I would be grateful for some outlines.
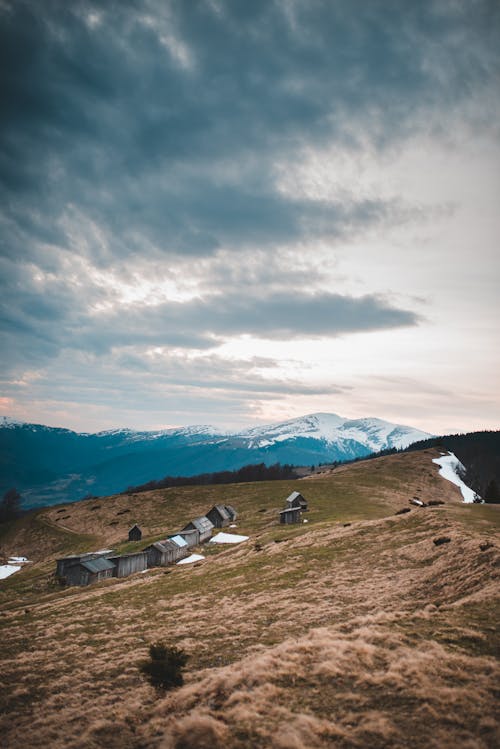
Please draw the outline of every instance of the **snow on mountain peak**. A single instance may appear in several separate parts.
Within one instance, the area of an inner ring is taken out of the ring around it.
[[[276,443],[299,438],[309,438],[323,441],[329,444],[336,444],[352,441],[364,445],[367,449],[376,451],[382,449],[395,447],[403,448],[418,440],[428,438],[430,434],[409,427],[385,421],[375,417],[370,417],[353,420],[344,418],[339,415],[319,412],[283,422],[251,428],[238,433],[237,437],[251,440],[251,446],[262,447]]]

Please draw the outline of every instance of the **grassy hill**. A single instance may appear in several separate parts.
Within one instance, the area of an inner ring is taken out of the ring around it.
[[[2,529],[1,553],[27,555],[34,563],[0,584],[2,677],[0,730],[4,746],[155,749],[282,747],[494,747],[500,739],[493,712],[498,675],[497,654],[499,506],[463,505],[458,489],[440,477],[432,459],[439,451],[432,449],[360,462],[297,481],[177,488],[48,508],[29,515]],[[113,579],[87,588],[58,589],[52,579],[55,558],[67,553],[109,547],[124,551],[141,547],[176,530],[217,501],[233,504],[240,514],[237,531],[251,538],[237,547],[203,546],[204,561],[194,566],[163,568],[122,580]],[[183,687],[161,697],[141,678],[137,665],[146,655],[148,643],[160,639],[182,647],[190,654]],[[279,527],[276,513],[291,490],[299,489],[309,501],[308,524]],[[413,497],[445,501],[441,507],[414,508],[407,514],[395,515]],[[136,521],[144,529],[142,543],[127,543],[127,529]],[[432,541],[444,535],[451,541],[437,547]]]

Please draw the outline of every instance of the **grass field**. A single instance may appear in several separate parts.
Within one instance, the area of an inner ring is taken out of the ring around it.
[[[34,562],[0,584],[2,671],[0,730],[4,747],[141,748],[277,747],[295,749],[314,747],[497,747],[500,738],[494,710],[498,686],[498,507],[462,505],[458,489],[440,477],[432,459],[438,452],[429,450],[361,462],[299,481],[180,488],[95,500],[43,510],[3,529],[0,545],[3,554],[24,554]],[[251,537],[240,546],[202,546],[206,559],[197,565],[157,569],[122,580],[111,580],[86,588],[59,589],[53,581],[54,559],[63,554],[111,546],[121,551],[140,548],[180,527],[218,501],[233,504],[239,512],[237,532]],[[183,687],[162,697],[140,677],[138,666],[150,642],[161,639],[184,648],[190,657]],[[286,527],[277,525],[277,512],[292,489],[299,489],[309,501],[308,524]],[[446,504],[395,515],[413,497],[443,500]],[[140,544],[127,543],[127,529],[137,521],[145,532]],[[432,542],[442,535],[451,540],[439,547]]]

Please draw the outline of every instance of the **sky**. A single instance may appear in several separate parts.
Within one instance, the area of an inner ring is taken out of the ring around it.
[[[500,4],[493,0],[138,0],[0,0],[0,113],[1,370],[0,413],[20,420],[89,431],[125,426],[142,429],[206,423],[232,429],[322,411],[353,418],[374,416],[438,433],[500,427],[499,265],[500,211]]]

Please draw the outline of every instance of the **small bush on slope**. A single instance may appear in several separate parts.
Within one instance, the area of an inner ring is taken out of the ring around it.
[[[183,685],[183,680],[182,669],[186,664],[189,657],[184,651],[174,646],[168,646],[163,642],[159,641],[155,643],[151,643],[149,648],[150,658],[142,662],[139,667],[140,671],[150,682],[152,686],[159,690],[168,690]]]

